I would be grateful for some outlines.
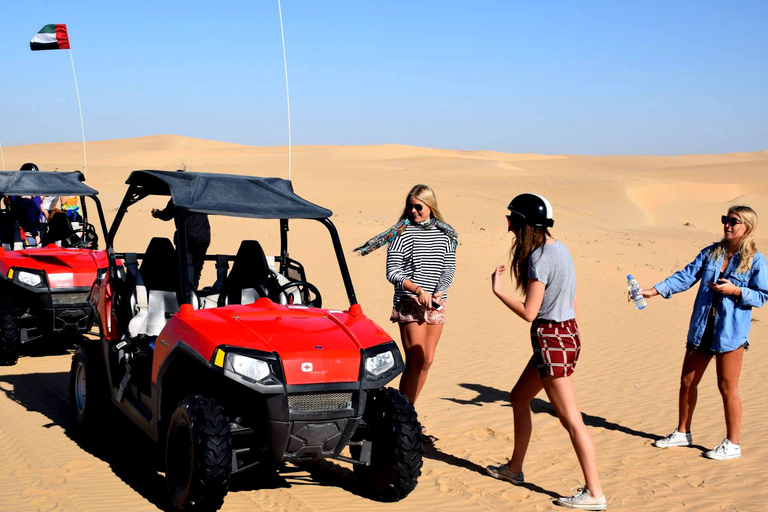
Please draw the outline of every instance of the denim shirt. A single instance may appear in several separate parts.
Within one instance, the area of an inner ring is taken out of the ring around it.
[[[730,295],[723,295],[721,300],[716,302],[716,311],[712,351],[722,353],[734,350],[748,342],[748,336],[751,325],[751,307],[761,307],[768,299],[768,265],[764,256],[759,252],[753,257],[751,269],[743,273],[736,272],[740,262],[740,258],[737,252],[731,259],[722,277],[741,288],[741,297]],[[708,282],[716,282],[723,262],[723,255],[716,262],[710,258],[717,244],[713,244],[700,252],[693,262],[653,287],[665,298],[670,298],[673,294],[687,290],[700,280],[688,331],[687,342],[697,346],[701,343],[713,299],[714,291],[708,286]]]

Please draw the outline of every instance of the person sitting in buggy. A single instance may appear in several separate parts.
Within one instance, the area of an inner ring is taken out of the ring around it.
[[[4,201],[6,208],[10,210],[12,219],[19,223],[23,235],[22,242],[25,247],[36,246],[40,243],[41,226],[40,219],[40,196],[5,196]]]

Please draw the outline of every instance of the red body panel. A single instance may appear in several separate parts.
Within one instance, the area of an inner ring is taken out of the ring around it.
[[[201,310],[192,310],[174,314],[156,340],[152,377],[153,382],[162,363],[173,346],[182,340],[209,362],[217,346],[227,345],[278,353],[283,363],[286,384],[291,385],[358,381],[362,349],[390,341],[391,337],[363,314],[359,307],[355,308],[354,313],[292,306],[277,305],[268,299],[260,299],[255,303],[247,306],[237,305]]]
[[[108,339],[114,341],[119,340],[121,335],[118,331],[118,323],[112,307],[113,292],[110,280],[110,275],[108,272],[99,284],[94,283],[91,289],[90,298],[96,305],[101,323],[101,333]]]
[[[106,251],[94,251],[89,249],[63,248],[53,245],[42,248],[32,248],[15,251],[5,251],[0,248],[0,273],[6,274],[11,267],[26,268],[46,271],[51,289],[61,288],[90,287],[96,278],[97,270],[108,266]]]

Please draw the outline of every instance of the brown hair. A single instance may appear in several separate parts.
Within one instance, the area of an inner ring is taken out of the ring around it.
[[[751,269],[753,256],[758,252],[754,238],[754,234],[758,220],[756,212],[748,206],[742,205],[729,207],[728,215],[735,214],[739,216],[745,225],[746,231],[739,241],[738,253],[740,258],[740,262],[736,271],[740,274]],[[712,254],[712,259],[716,261],[726,252],[729,243],[724,237],[717,245]]]
[[[535,227],[527,225],[521,225],[512,228],[515,236],[511,246],[509,255],[511,268],[510,277],[514,277],[513,282],[516,288],[520,290],[525,298],[527,294],[528,274],[528,268],[531,255],[536,249],[545,245],[547,236],[550,235],[549,230],[545,227]]]
[[[431,218],[435,218],[441,222],[445,222],[439,210],[436,197],[434,191],[429,186],[422,184],[416,184],[407,194],[404,208],[399,220],[410,219],[410,212],[409,201],[412,196],[421,201],[429,207],[431,211]]]

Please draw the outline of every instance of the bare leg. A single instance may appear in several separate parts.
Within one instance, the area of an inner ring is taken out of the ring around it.
[[[723,401],[727,433],[727,437],[733,444],[739,444],[740,431],[742,415],[742,405],[738,390],[738,383],[741,371],[744,348],[740,348],[736,350],[716,356],[716,365],[718,385]]]
[[[510,393],[510,401],[513,408],[514,428],[514,447],[512,457],[508,463],[511,472],[522,472],[523,463],[529,444],[532,431],[532,414],[530,408],[530,404],[533,399],[543,388],[542,382],[532,358],[524,369]]]
[[[697,403],[697,388],[712,357],[695,350],[688,349],[684,358],[681,375],[679,394],[679,418],[677,430],[682,433],[686,433],[690,432],[693,414]]]
[[[568,432],[584,476],[587,488],[593,497],[602,497],[603,493],[599,479],[595,446],[582,418],[577,402],[572,377],[549,377],[542,379],[544,389],[557,414],[561,423]]]
[[[430,368],[434,360],[436,348],[444,325],[429,325],[425,323],[410,322],[399,324],[406,360],[406,368],[400,382],[400,390],[414,405],[424,385]]]

